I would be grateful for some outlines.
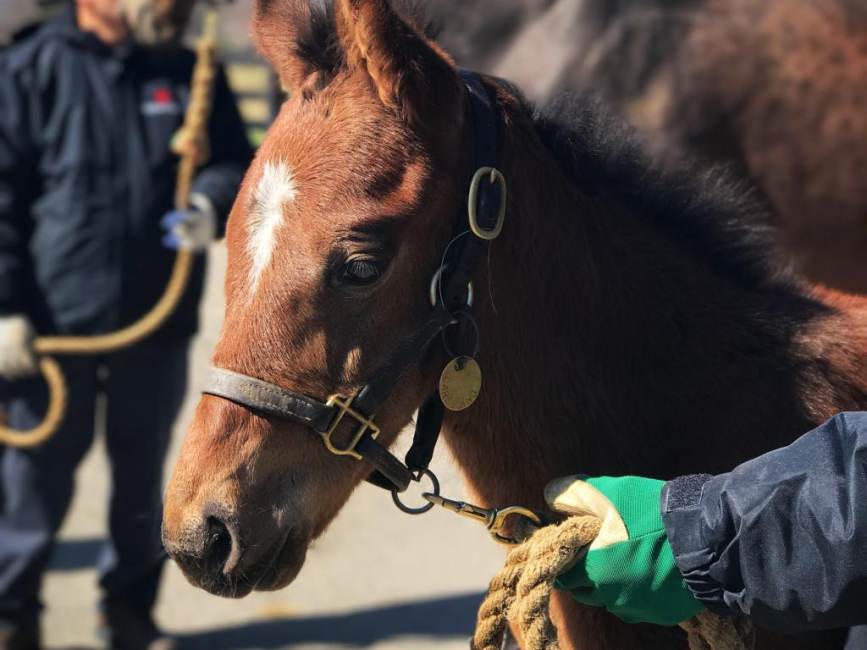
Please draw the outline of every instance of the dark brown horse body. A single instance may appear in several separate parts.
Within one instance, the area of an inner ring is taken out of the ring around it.
[[[702,181],[656,175],[618,124],[599,118],[600,107],[568,107],[556,118],[536,118],[507,86],[493,82],[504,129],[499,164],[510,184],[507,224],[474,278],[484,386],[473,408],[446,418],[445,437],[481,504],[542,506],[542,488],[552,478],[573,473],[668,476],[718,471],[790,441],[840,410],[867,409],[867,310],[854,300],[834,307],[773,268],[766,233],[733,186],[711,176]],[[322,399],[332,393],[354,394],[427,314],[427,290],[461,210],[471,170],[465,93],[446,57],[378,0],[340,0],[333,16],[312,15],[305,1],[261,0],[255,29],[261,46],[295,92],[278,118],[247,177],[230,222],[227,320],[215,357],[216,364]],[[288,585],[301,568],[308,543],[322,532],[370,468],[351,459],[330,456],[310,429],[260,417],[215,397],[204,397],[166,495],[165,544],[193,582],[223,596]],[[580,609],[564,597],[557,601],[564,648],[682,648],[684,637],[678,630],[625,625],[599,611]],[[440,349],[411,370],[378,415],[385,442],[393,441],[435,382],[447,358]],[[812,637],[760,640],[761,648],[842,647],[843,632]],[[382,272],[369,287],[342,283],[357,258]]]
[[[780,246],[813,279],[847,291],[867,293],[867,181],[867,4],[844,0],[560,0],[518,35],[496,68],[540,99],[566,88],[599,92],[654,140],[667,157],[681,150],[726,165],[752,179],[770,204],[780,228]]]

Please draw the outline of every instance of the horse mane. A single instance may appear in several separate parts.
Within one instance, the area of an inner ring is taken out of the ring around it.
[[[744,181],[737,181],[722,169],[694,163],[684,163],[676,168],[654,164],[633,129],[620,119],[597,98],[565,93],[540,110],[525,105],[533,114],[533,120],[539,137],[563,169],[588,196],[618,197],[633,217],[652,220],[652,226],[665,228],[667,234],[714,268],[748,287],[793,286],[797,278],[776,261],[774,231],[767,212],[754,197],[752,188]]]

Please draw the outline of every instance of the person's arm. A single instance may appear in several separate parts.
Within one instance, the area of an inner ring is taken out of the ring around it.
[[[23,287],[26,258],[25,226],[28,215],[29,188],[32,152],[28,142],[29,131],[26,98],[15,82],[15,78],[1,59],[0,62],[0,317],[21,313],[24,308],[21,292]]]
[[[601,607],[626,621],[673,625],[688,619],[706,607],[719,613],[748,616],[760,626],[783,631],[842,628],[867,624],[867,413],[841,414],[785,448],[768,453],[721,476],[694,475],[667,482],[634,476],[589,478],[569,477],[553,481],[546,489],[546,499],[554,510],[571,515],[594,515],[604,522],[601,534],[574,566],[559,577],[557,586],[571,592],[578,602]]]
[[[867,423],[867,413],[841,414],[786,448],[771,452],[718,477],[699,476],[685,477],[667,483],[662,494],[662,509],[667,535],[679,567],[693,593],[711,610],[747,615],[761,626],[786,630],[841,628],[867,623]]]
[[[32,343],[35,333],[24,308],[22,290],[27,259],[25,224],[28,218],[32,171],[32,152],[28,141],[29,132],[26,97],[17,85],[5,62],[0,58],[0,379],[13,380],[33,374],[36,370],[36,361],[32,349]]]
[[[191,201],[193,207],[204,209],[197,197],[205,197],[216,218],[217,236],[222,237],[225,230],[225,224],[243,178],[252,158],[252,152],[234,95],[229,87],[224,70],[219,68],[215,85],[213,109],[209,124],[209,134],[210,158],[198,173],[192,188],[193,197]]]

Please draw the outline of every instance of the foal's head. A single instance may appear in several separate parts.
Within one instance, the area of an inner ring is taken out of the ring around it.
[[[322,400],[335,393],[351,396],[375,376],[430,315],[428,288],[452,229],[467,181],[470,155],[461,146],[466,95],[451,61],[384,0],[338,0],[326,11],[325,3],[302,0],[259,0],[253,28],[258,44],[292,92],[249,171],[228,224],[227,320],[214,355],[214,365],[249,375]],[[371,467],[354,459],[330,455],[312,429],[261,417],[227,401],[205,396],[201,401],[166,496],[164,535],[167,548],[195,582],[216,593],[241,596],[253,589],[279,588],[292,580],[301,567],[309,541],[320,534]],[[437,369],[416,363],[376,415],[387,444],[409,420],[432,384]]]

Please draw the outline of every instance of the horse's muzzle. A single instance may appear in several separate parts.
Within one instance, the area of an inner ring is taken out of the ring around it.
[[[204,510],[201,520],[196,524],[186,526],[184,530],[171,536],[164,526],[163,533],[163,543],[168,554],[179,566],[191,584],[219,596],[231,598],[242,598],[255,589],[268,590],[282,587],[293,579],[303,563],[305,545],[294,539],[291,530],[276,536],[269,544],[246,544],[234,517],[217,506],[208,506]]]

